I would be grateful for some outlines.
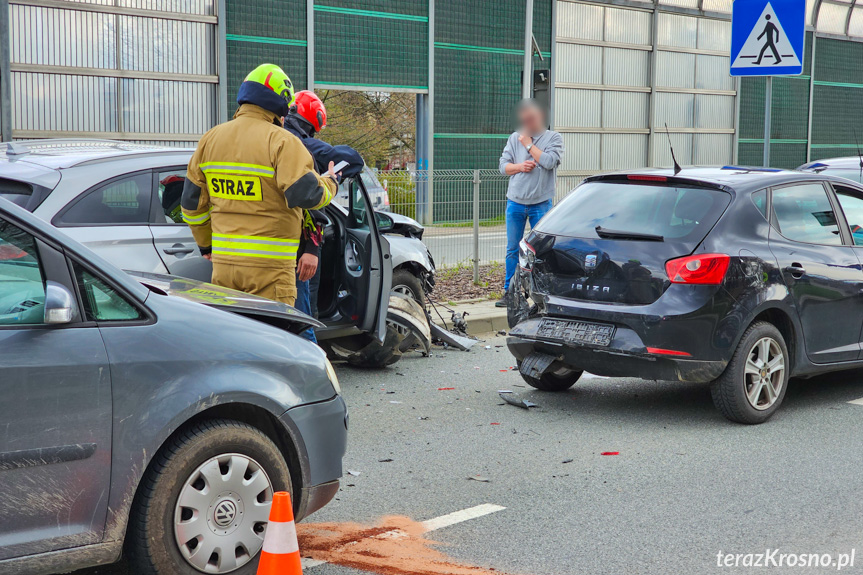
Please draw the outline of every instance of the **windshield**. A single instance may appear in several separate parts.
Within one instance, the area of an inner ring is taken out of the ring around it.
[[[616,235],[622,239],[639,239],[637,235],[660,237],[667,240],[700,241],[713,226],[730,202],[730,195],[719,190],[658,184],[650,184],[615,182],[589,182],[577,188],[550,212],[537,226],[537,231],[549,234],[581,238],[612,237]],[[613,232],[626,232],[619,235]]]
[[[831,168],[829,167],[825,169],[816,171],[819,174],[845,178],[859,183],[863,183],[863,175],[860,168]]]

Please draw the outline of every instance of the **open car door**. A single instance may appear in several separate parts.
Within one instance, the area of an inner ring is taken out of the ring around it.
[[[348,213],[346,221],[345,242],[342,264],[343,285],[347,286],[350,296],[341,300],[339,304],[339,310],[344,317],[350,317],[360,330],[374,336],[378,341],[383,341],[386,335],[386,319],[392,280],[392,262],[387,239],[378,232],[377,219],[367,192],[359,177],[348,181]]]

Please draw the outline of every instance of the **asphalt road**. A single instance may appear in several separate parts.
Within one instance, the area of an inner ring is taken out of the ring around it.
[[[433,256],[438,267],[451,267],[461,263],[471,263],[474,257],[474,239],[472,227],[465,228],[448,228],[428,230],[423,239]],[[480,228],[479,235],[479,256],[480,264],[489,264],[493,262],[503,262],[505,258],[506,242],[506,230],[501,226],[490,228]]]
[[[350,444],[344,467],[361,475],[347,476],[337,500],[308,521],[368,522],[393,514],[424,520],[483,504],[496,504],[507,509],[435,531],[430,537],[443,544],[441,551],[466,563],[514,574],[547,575],[597,574],[830,573],[836,568],[718,568],[717,553],[758,553],[777,548],[783,553],[856,553],[855,566],[842,572],[863,572],[863,473],[863,406],[847,403],[863,396],[863,374],[859,371],[791,383],[782,410],[767,424],[751,427],[727,423],[713,407],[705,385],[587,377],[566,393],[550,394],[525,389],[518,374],[507,369],[514,364],[500,337],[469,353],[437,350],[432,358],[409,357],[381,373],[342,367],[338,371],[351,412]],[[502,403],[496,391],[510,389],[540,405],[528,411]],[[306,575],[360,575],[362,571],[326,564],[306,569]],[[77,575],[117,575],[122,570],[102,568]],[[486,483],[466,479],[476,474],[490,480]]]

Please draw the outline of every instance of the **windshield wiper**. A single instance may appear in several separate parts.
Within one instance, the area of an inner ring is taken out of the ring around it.
[[[664,242],[664,237],[660,235],[607,229],[598,226],[594,229],[600,238],[615,239],[623,239]]]

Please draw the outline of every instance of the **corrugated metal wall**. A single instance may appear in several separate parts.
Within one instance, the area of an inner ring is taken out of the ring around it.
[[[735,120],[735,84],[729,73],[730,0],[672,0],[662,3],[616,1],[612,4],[558,0],[554,62],[554,127],[563,134],[567,150],[560,174],[560,190],[563,194],[584,176],[603,171],[646,166],[667,166],[672,164],[664,128],[667,123],[677,158],[683,164],[730,163],[733,159]]]
[[[13,138],[72,137],[81,136],[192,145],[218,120],[217,21],[215,0],[113,0],[109,1],[49,0],[11,0],[9,9],[11,49]]]

